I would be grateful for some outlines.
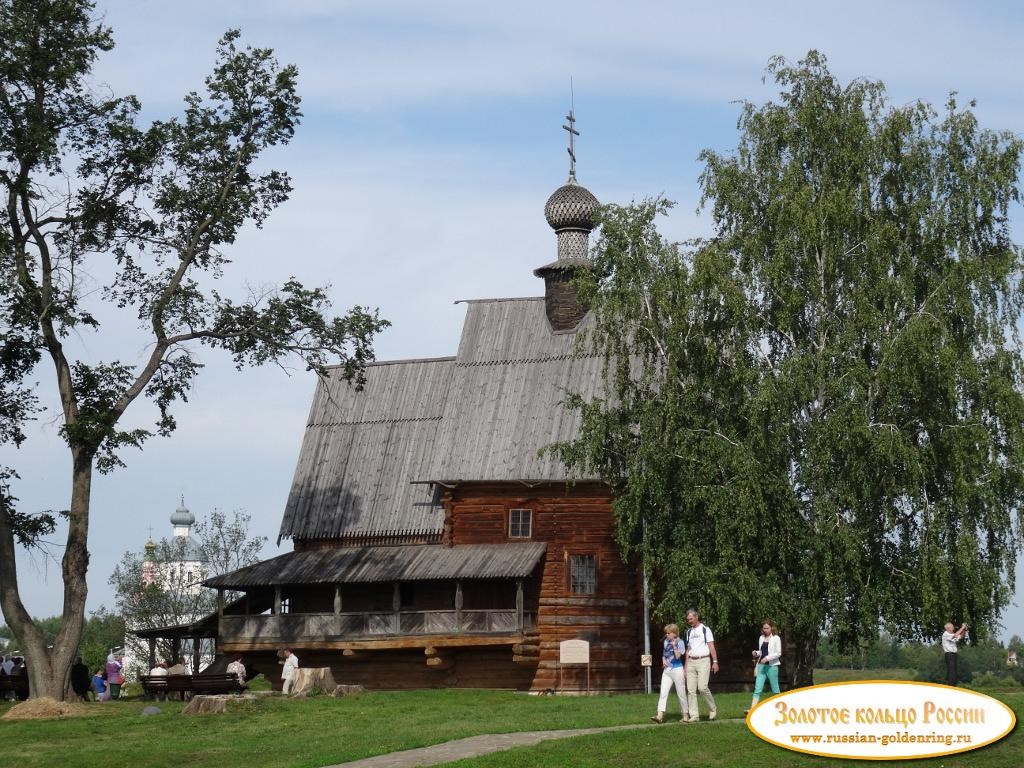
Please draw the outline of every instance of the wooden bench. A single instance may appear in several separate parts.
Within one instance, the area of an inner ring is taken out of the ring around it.
[[[245,690],[245,686],[239,684],[237,676],[233,674],[201,674],[195,675],[139,676],[145,695],[155,698],[163,698],[168,694],[180,694],[183,699],[188,696],[202,694],[206,695],[217,694],[239,693]]]
[[[27,675],[0,675],[0,700],[7,699],[7,694],[13,692],[16,699],[23,701],[29,698],[29,683]]]

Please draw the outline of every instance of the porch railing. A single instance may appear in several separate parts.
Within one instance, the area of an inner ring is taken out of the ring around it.
[[[533,629],[536,624],[534,614],[523,613],[521,627],[516,609],[502,610],[452,610],[381,612],[358,612],[261,615],[222,615],[219,620],[219,637],[222,642],[250,640],[275,640],[283,642],[314,639],[368,639],[401,636],[465,634],[477,635],[500,634],[511,634]]]

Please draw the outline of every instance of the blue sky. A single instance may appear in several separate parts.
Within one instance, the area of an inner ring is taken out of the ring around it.
[[[950,90],[978,101],[977,112],[984,126],[1024,131],[1019,72],[1024,71],[1024,12],[1014,3],[900,2],[720,3],[523,2],[514,3],[293,0],[218,0],[214,2],[133,0],[97,4],[119,45],[97,68],[97,81],[140,97],[150,118],[177,113],[184,93],[201,87],[219,37],[227,27],[242,27],[244,42],[275,49],[281,61],[298,64],[305,117],[292,143],[269,158],[293,175],[295,191],[261,231],[246,231],[235,246],[222,284],[229,293],[295,276],[310,284],[331,283],[336,306],[375,305],[394,324],[377,342],[379,359],[453,355],[465,310],[455,299],[539,294],[531,269],[554,258],[554,239],[541,213],[546,198],[566,177],[565,133],[560,129],[574,85],[579,179],[606,203],[662,194],[680,203],[664,228],[675,239],[708,233],[709,222],[697,213],[698,152],[705,146],[725,151],[736,144],[737,100],[766,101],[774,92],[761,78],[768,58],[778,53],[795,60],[812,48],[825,52],[837,77],[882,79],[896,104],[920,98],[941,106]],[[222,356],[201,350],[205,370],[171,440],[153,440],[142,454],[126,454],[128,468],[94,483],[89,608],[112,604],[107,578],[124,550],[141,548],[151,526],[157,536],[170,534],[169,517],[182,493],[194,513],[245,508],[253,517],[253,531],[270,537],[266,555],[278,553],[275,541],[314,385],[311,375],[270,369],[237,373]],[[68,463],[52,420],[42,419],[20,454],[3,460],[20,468],[24,479],[12,489],[26,509],[67,506]],[[60,612],[59,563],[38,555],[20,557],[23,594],[36,616]],[[145,344],[128,326],[116,325],[111,336],[78,340],[86,357],[136,359]],[[1024,610],[1015,606],[1005,615],[1006,634],[1024,634]],[[129,422],[143,425],[149,412],[139,408]],[[1016,211],[1014,235],[1019,242],[1021,215]],[[53,390],[44,377],[39,385],[47,397]]]

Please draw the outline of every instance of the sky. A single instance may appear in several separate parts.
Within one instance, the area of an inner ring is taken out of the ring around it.
[[[710,233],[709,216],[699,212],[699,153],[704,147],[726,152],[736,146],[739,101],[765,102],[777,93],[762,76],[774,54],[796,61],[812,48],[824,52],[836,77],[882,79],[895,105],[921,98],[941,107],[951,90],[977,102],[976,112],[984,127],[1024,131],[1019,75],[1024,69],[1024,9],[1013,2],[645,2],[411,2],[320,0],[98,1],[97,7],[118,45],[96,65],[96,83],[140,97],[147,120],[180,114],[184,93],[201,88],[223,31],[238,26],[244,43],[273,48],[281,62],[297,64],[304,118],[292,142],[268,155],[266,162],[291,174],[295,191],[260,230],[248,228],[230,250],[220,290],[241,299],[249,289],[297,277],[308,285],[327,284],[339,312],[355,304],[377,308],[393,324],[375,342],[378,360],[454,355],[466,308],[457,299],[540,295],[544,289],[531,270],[555,259],[555,240],[543,217],[543,202],[567,177],[566,133],[560,128],[571,104],[577,119],[577,176],[603,202],[625,203],[660,194],[678,203],[662,232],[678,240]],[[107,579],[125,551],[140,551],[148,536],[170,536],[169,517],[181,500],[200,518],[213,509],[247,511],[252,534],[267,536],[266,557],[292,548],[276,540],[315,384],[312,374],[273,367],[236,372],[226,356],[200,349],[204,369],[187,404],[175,410],[179,430],[124,456],[128,468],[93,480],[88,610],[114,604]],[[0,447],[0,463],[17,467],[22,478],[10,488],[23,510],[67,508],[70,464],[50,408],[19,451]],[[19,554],[21,593],[34,616],[55,615],[61,610],[60,532],[46,554]],[[85,358],[138,361],[147,349],[131,323],[102,311],[103,335],[82,335],[73,341]],[[1024,575],[1019,574],[1015,604],[1005,613],[1002,637],[1024,633]],[[55,404],[51,371],[40,371],[39,393]],[[152,414],[144,405],[129,413],[127,426],[144,426]],[[1016,210],[1013,235],[1019,243],[1024,214]]]

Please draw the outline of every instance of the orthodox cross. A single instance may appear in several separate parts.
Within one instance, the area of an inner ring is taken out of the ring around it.
[[[150,525],[148,529],[149,533],[148,537],[151,541],[152,537],[152,528]]]
[[[572,182],[576,182],[575,166],[576,160],[574,150],[574,137],[581,134],[574,127],[575,120],[573,109],[571,109],[566,117],[569,125],[562,125],[563,129],[567,131],[569,135],[569,145],[567,149],[570,159],[570,165],[569,178]]]

